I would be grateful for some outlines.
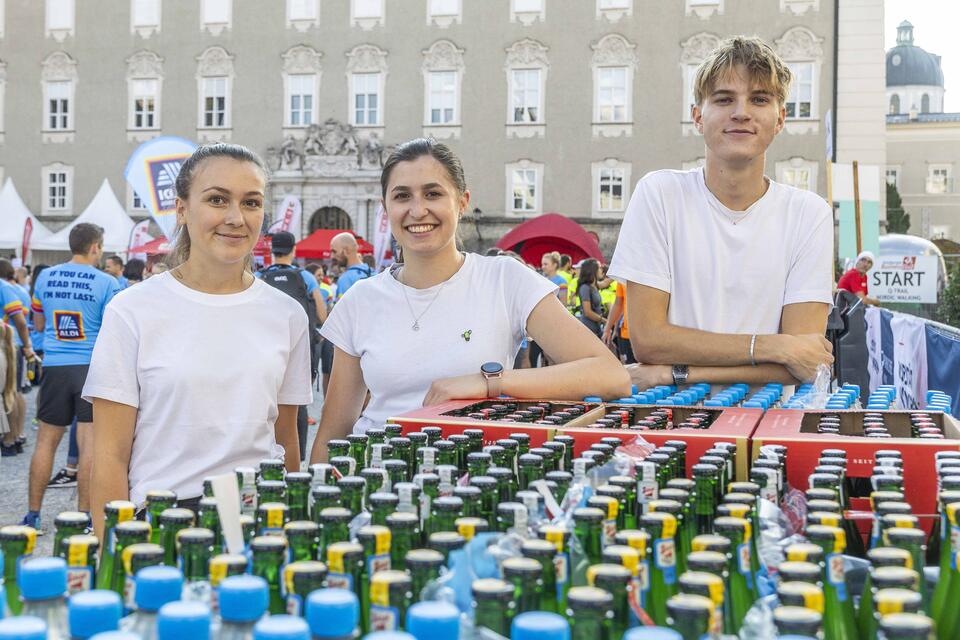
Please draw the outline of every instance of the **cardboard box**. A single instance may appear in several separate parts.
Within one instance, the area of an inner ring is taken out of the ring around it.
[[[790,485],[802,491],[808,489],[808,478],[816,465],[822,450],[831,448],[842,449],[847,452],[847,475],[851,478],[869,478],[873,469],[876,451],[893,448],[902,452],[905,496],[927,531],[937,510],[937,477],[935,467],[936,451],[960,451],[960,426],[953,417],[940,413],[931,413],[931,418],[943,431],[945,438],[941,440],[930,440],[911,438],[909,416],[912,411],[883,411],[885,424],[893,437],[880,439],[861,437],[863,411],[843,411],[827,410],[807,411],[778,409],[767,411],[753,435],[752,460],[759,455],[760,447],[767,444],[779,444],[787,446],[787,474]],[[817,433],[820,416],[825,414],[840,415],[841,435],[823,434]],[[855,510],[869,510],[868,495],[853,498],[850,506]]]

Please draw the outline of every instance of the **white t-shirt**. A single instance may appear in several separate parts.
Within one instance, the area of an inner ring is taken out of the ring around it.
[[[346,353],[359,358],[364,380],[372,398],[353,429],[357,434],[383,424],[390,418],[421,407],[430,385],[437,379],[480,372],[481,364],[494,361],[510,370],[524,336],[529,314],[544,297],[555,292],[556,286],[533,270],[509,257],[484,257],[467,253],[461,269],[443,284],[420,290],[402,285],[390,271],[356,282],[336,305],[321,329],[321,334]],[[418,332],[413,330],[414,318],[421,315]]]
[[[299,302],[259,280],[240,293],[223,295],[206,294],[186,287],[166,272],[120,292],[107,307],[82,395],[85,399],[102,398],[138,408],[129,469],[130,500],[140,505],[149,489],[171,489],[184,499],[201,495],[203,477],[232,471],[236,466],[255,466],[261,459],[282,457],[283,449],[275,441],[274,427],[279,405],[305,405],[312,402],[309,343],[306,314]]]
[[[652,287],[669,293],[668,321],[673,325],[720,333],[745,334],[779,334],[782,306],[806,302],[832,303],[833,216],[829,205],[816,194],[770,181],[766,193],[743,213],[728,209],[707,189],[702,168],[687,171],[660,170],[648,174],[638,182],[628,206],[609,271],[611,277]]]

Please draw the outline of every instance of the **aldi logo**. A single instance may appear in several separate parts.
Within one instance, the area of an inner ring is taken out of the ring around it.
[[[165,215],[175,212],[176,194],[175,182],[183,162],[190,154],[180,154],[173,156],[162,156],[145,159],[146,176],[151,200],[155,211],[157,215]]]
[[[86,339],[83,327],[83,322],[81,313],[72,311],[54,311],[54,322],[57,339],[63,341],[82,341]]]

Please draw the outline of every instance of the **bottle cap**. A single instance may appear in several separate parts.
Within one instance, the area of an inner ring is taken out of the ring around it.
[[[47,625],[42,619],[32,616],[21,616],[4,619],[0,619],[0,640],[46,640],[47,636]]]
[[[408,633],[401,631],[378,631],[364,636],[364,640],[416,640],[415,637]]]
[[[306,605],[306,619],[315,638],[332,638],[349,636],[355,632],[359,619],[359,602],[356,595],[350,590],[339,588],[328,588],[312,592],[308,597]]]
[[[63,596],[67,590],[66,583],[66,563],[64,559],[51,557],[30,559],[21,565],[19,573],[19,581],[22,597],[26,600],[40,600]]]
[[[158,640],[182,640],[194,638],[208,638],[211,619],[209,607],[199,602],[185,601],[177,601],[163,605],[159,611],[157,626]]]
[[[135,632],[129,631],[108,631],[99,633],[90,640],[141,640],[141,636]]]
[[[152,566],[141,569],[136,575],[135,599],[137,608],[149,611],[158,611],[163,605],[180,599],[183,585],[182,573],[174,567],[160,566]]]
[[[69,600],[68,618],[71,637],[79,639],[89,638],[99,633],[118,630],[120,618],[123,614],[123,606],[119,595],[109,590],[92,590],[79,592],[71,596]]]
[[[459,617],[459,610],[453,605],[447,602],[431,601],[424,601],[413,605],[408,609],[406,621],[407,631],[418,640],[432,640],[440,638],[458,638],[460,624]]]
[[[300,617],[283,614],[270,616],[259,621],[255,626],[253,632],[253,640],[310,640],[310,629],[306,622]]]
[[[514,618],[511,629],[511,639],[516,640],[570,640],[570,629],[566,620],[558,614],[546,612],[527,612],[519,615]]]
[[[682,640],[682,636],[676,631],[672,629],[663,627],[636,627],[631,629],[624,635],[622,640]]]
[[[268,584],[263,578],[250,575],[236,575],[225,578],[220,585],[219,598],[220,615],[223,620],[230,622],[247,622],[256,620],[262,617],[268,605]]]

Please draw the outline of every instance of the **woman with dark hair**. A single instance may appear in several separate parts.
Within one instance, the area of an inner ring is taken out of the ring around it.
[[[108,307],[82,395],[94,403],[94,457],[91,513],[100,514],[109,500],[126,499],[143,506],[148,490],[166,487],[178,493],[181,506],[195,507],[201,496],[203,477],[231,472],[238,466],[256,466],[261,459],[284,457],[288,471],[300,470],[296,408],[311,403],[309,338],[306,314],[298,301],[253,276],[251,254],[262,229],[268,172],[258,156],[242,146],[221,143],[201,146],[183,164],[176,182],[177,236],[170,269],[120,293]],[[101,518],[93,518],[100,536]]]
[[[354,284],[334,308],[320,332],[336,346],[333,371],[311,462],[326,459],[326,441],[378,426],[402,412],[452,399],[497,397],[502,393],[521,398],[578,398],[587,395],[619,397],[630,389],[627,374],[608,350],[567,313],[555,294],[555,285],[515,259],[461,253],[456,244],[457,226],[470,201],[461,163],[448,147],[433,140],[417,139],[400,145],[386,161],[381,176],[382,202],[401,250],[402,264]],[[510,369],[525,334],[538,341],[557,365],[544,370]],[[369,388],[370,403],[363,406]]]
[[[602,314],[603,308],[598,285],[600,266],[596,259],[590,258],[583,261],[580,268],[577,293],[581,303],[580,320],[592,333],[599,337],[605,319]]]
[[[145,261],[135,258],[129,260],[124,266],[122,276],[125,277],[130,285],[137,283],[142,282],[144,278],[145,265]]]

